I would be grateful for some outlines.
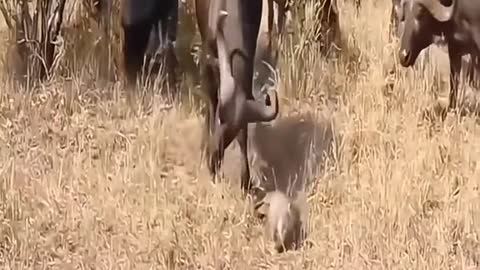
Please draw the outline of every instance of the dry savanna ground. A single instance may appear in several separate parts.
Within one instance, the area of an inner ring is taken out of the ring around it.
[[[385,88],[385,77],[395,60],[392,56],[396,45],[390,42],[387,34],[390,1],[364,1],[359,17],[349,1],[339,1],[345,57],[327,62],[300,36],[296,46],[284,45],[280,71],[281,116],[271,126],[261,126],[252,140],[257,149],[251,158],[256,172],[275,168],[279,178],[297,174],[307,185],[309,197],[308,245],[299,250],[277,255],[265,235],[261,222],[254,217],[239,188],[236,144],[226,154],[225,181],[213,185],[199,154],[203,120],[196,107],[188,98],[169,107],[157,96],[149,110],[132,114],[122,95],[122,83],[102,84],[89,80],[86,71],[67,78],[59,78],[28,91],[15,86],[8,76],[3,62],[0,93],[0,264],[2,269],[475,269],[480,267],[480,203],[479,196],[480,168],[480,145],[478,124],[472,116],[458,117],[450,114],[444,122],[422,120],[423,111],[446,91],[444,66],[437,70],[431,63],[424,72],[398,68],[393,89]],[[323,157],[318,155],[330,145],[336,150]],[[1,53],[5,52],[6,36],[2,28]]]

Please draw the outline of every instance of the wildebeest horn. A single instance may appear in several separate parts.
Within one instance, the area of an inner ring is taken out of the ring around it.
[[[266,106],[265,102],[254,100],[247,100],[245,104],[245,118],[247,123],[260,122],[265,122],[273,120],[278,115],[279,109],[279,103],[277,94],[275,90],[270,91],[273,95],[270,96],[271,106]]]
[[[222,10],[218,12],[217,31],[217,40],[218,66],[220,70],[220,81],[219,98],[221,104],[227,100],[231,99],[234,94],[235,88],[235,84],[234,79],[231,73],[231,67],[228,61],[227,52],[223,30],[221,28],[228,13]]]
[[[228,12],[224,10],[221,10],[219,13],[219,19],[221,19],[227,16],[228,14]]]
[[[435,19],[441,22],[445,22],[448,21],[452,18],[454,7],[456,0],[452,0],[452,2],[450,6],[445,6],[441,4],[439,0],[422,0],[418,2],[420,2],[432,15]]]

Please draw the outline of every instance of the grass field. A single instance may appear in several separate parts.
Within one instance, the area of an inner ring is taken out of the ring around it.
[[[339,5],[346,57],[327,62],[312,48],[304,46],[300,54],[285,44],[279,69],[281,104],[281,114],[272,127],[257,127],[252,145],[258,150],[252,156],[253,167],[259,172],[275,169],[279,184],[284,186],[289,176],[297,174],[308,186],[309,199],[308,246],[282,254],[275,253],[260,221],[255,218],[240,191],[237,145],[228,151],[225,163],[225,182],[213,184],[200,154],[203,118],[189,100],[168,107],[157,95],[148,110],[133,114],[121,94],[122,83],[102,84],[90,80],[84,73],[65,79],[59,78],[28,92],[15,86],[5,72],[9,67],[2,67],[0,97],[0,269],[478,269],[480,265],[480,131],[474,117],[449,115],[445,121],[424,121],[422,117],[426,108],[444,99],[448,88],[445,58],[436,66],[430,63],[425,72],[402,69],[396,62],[396,44],[389,42],[388,29],[390,2],[367,0],[357,16],[350,1],[339,0]],[[387,71],[393,63],[397,68],[394,89],[385,88]],[[0,50],[4,52],[6,32],[1,30]],[[320,154],[331,145],[335,151],[324,157]]]

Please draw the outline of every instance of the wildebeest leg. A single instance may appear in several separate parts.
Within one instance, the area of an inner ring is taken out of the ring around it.
[[[276,48],[275,53],[273,57],[273,63],[277,64],[279,57],[281,44],[283,44],[285,37],[285,33],[286,25],[287,17],[286,19],[287,14],[286,14],[288,10],[287,7],[283,6],[277,4],[277,34],[279,43],[276,44]]]
[[[208,115],[206,118],[207,122],[208,131],[209,136],[213,135],[214,130],[216,122],[216,118],[218,118],[217,112],[218,100],[219,76],[215,66],[212,64],[206,64],[204,67],[202,84],[207,94],[209,102]]]
[[[450,88],[449,105],[449,109],[454,111],[457,107],[457,95],[460,75],[461,67],[461,54],[455,49],[453,49],[457,46],[449,46],[448,49],[450,65]]]
[[[214,130],[214,134],[210,137],[209,146],[210,151],[209,160],[209,168],[214,180],[223,162],[225,150],[232,142],[240,131],[237,129],[232,129],[228,123],[219,123],[219,121],[216,121]]]
[[[250,191],[252,185],[251,184],[250,173],[250,169],[248,161],[248,127],[246,124],[240,131],[237,136],[237,140],[239,144],[242,156],[241,167],[241,188],[246,192]]]
[[[478,77],[478,73],[480,70],[480,64],[479,57],[475,55],[472,55],[471,58],[471,85],[476,89],[478,88],[479,84]]]
[[[267,2],[263,2],[267,4],[267,21],[268,39],[267,46],[269,50],[271,50],[273,34],[273,30],[274,12],[274,4],[273,0],[264,0]]]
[[[392,1],[392,5],[391,9],[390,20],[389,32],[390,38],[400,38],[400,33],[399,26],[401,18],[399,18],[403,16],[403,7],[399,0],[395,1]]]
[[[285,26],[285,23],[286,9],[284,6],[278,5],[277,14],[277,32],[280,37],[281,35],[282,37]]]
[[[207,150],[207,161],[208,167],[212,177],[212,182],[216,183],[215,182],[219,169],[220,169],[224,154],[224,149],[222,146],[222,134],[224,133],[223,129],[227,128],[220,123],[219,116],[219,107],[214,107],[210,103],[210,107],[208,123],[209,127],[207,132],[209,132]]]
[[[178,89],[177,88],[177,84],[176,69],[178,65],[178,60],[176,56],[175,49],[172,43],[167,44],[165,59],[166,67],[166,71],[168,82],[169,89],[173,91],[176,95]]]
[[[423,72],[426,68],[430,59],[430,55],[432,52],[432,46],[431,46],[424,49],[419,56],[420,59],[418,59],[419,61],[418,69]]]
[[[175,70],[179,65],[177,57],[175,51],[177,31],[178,15],[178,1],[172,1],[172,6],[169,13],[168,19],[165,23],[166,27],[165,32],[166,30],[165,36],[168,41],[167,46],[167,69],[170,88],[177,92],[176,81],[176,75]]]
[[[218,100],[217,91],[219,86],[218,79],[215,73],[215,65],[207,63],[203,65],[202,71],[202,79],[201,81],[203,90],[207,95],[207,110],[205,120],[205,125],[206,129],[204,133],[204,138],[202,146],[206,152],[209,169],[213,176],[216,172],[217,168],[213,166],[211,161],[213,156],[218,150],[218,144],[212,144],[211,141],[215,131],[215,126],[218,120],[217,109],[218,104]]]
[[[159,68],[161,59],[161,55],[158,54],[158,49],[160,45],[160,35],[159,31],[160,27],[158,24],[152,24],[147,45],[145,52],[145,62],[143,66],[143,71],[145,75],[149,75],[158,73]]]
[[[469,70],[470,72],[469,76],[470,82],[473,87],[477,88],[479,83],[478,80],[478,74],[477,74],[480,70],[480,65],[479,58],[477,53],[471,54],[471,62]],[[473,38],[477,49],[476,52],[478,52],[478,49],[480,49],[480,29],[476,28],[473,32],[472,30],[473,36]]]
[[[143,59],[147,46],[151,29],[151,25],[139,24],[135,25],[123,25],[124,35],[124,59],[125,67],[126,71],[127,81],[130,86],[135,85],[137,76],[141,70],[143,63]]]
[[[176,42],[177,31],[178,15],[178,1],[172,1],[172,7],[170,10],[168,18],[167,31],[167,36],[170,41],[174,43]]]
[[[476,63],[474,55],[470,54],[470,62],[468,62],[467,71],[467,77],[470,85],[476,87],[475,84],[475,77]],[[463,59],[462,60],[463,62]]]
[[[272,0],[269,0],[265,3],[267,3],[267,18],[268,34],[268,38],[267,49],[262,48],[263,52],[263,56],[258,59],[264,60],[261,58],[264,58],[266,54],[267,56],[268,54],[268,62],[271,62],[275,67],[278,57],[279,53],[278,46],[280,44],[276,44],[276,48],[274,52],[273,48],[274,30],[273,23],[274,25],[275,10],[276,12],[277,10],[277,27],[279,26],[278,21],[280,20],[280,16],[279,11],[280,8],[278,4]],[[278,27],[277,30],[277,35],[281,38],[279,34]],[[275,9],[277,6],[276,11]],[[259,62],[262,63],[262,61]],[[258,47],[257,50],[258,52]]]
[[[176,76],[175,71],[177,64],[177,60],[174,48],[169,36],[168,35],[169,23],[173,23],[166,18],[160,18],[160,20],[154,25],[155,29],[152,33],[153,39],[159,44],[150,44],[150,46],[153,46],[155,51],[157,52],[154,63],[154,72],[161,76],[162,80],[162,93],[167,93],[164,87],[168,86],[169,90],[174,93],[176,92]],[[167,81],[163,81],[164,78]]]
[[[209,149],[212,149],[210,157],[210,166],[212,174],[215,175],[222,163],[225,149],[229,146],[236,136],[241,149],[242,156],[241,181],[242,190],[249,191],[251,187],[250,172],[248,162],[247,140],[248,138],[248,123],[270,121],[278,114],[278,97],[276,96],[276,92],[272,92],[273,97],[269,96],[267,100],[263,102],[252,100],[247,100],[244,105],[245,107],[244,115],[238,124],[233,124],[230,122],[220,123],[219,114],[219,107],[217,107],[214,135],[210,137],[209,145]],[[262,107],[267,105],[271,108]]]

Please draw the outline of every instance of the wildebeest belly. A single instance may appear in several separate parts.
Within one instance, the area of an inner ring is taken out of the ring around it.
[[[167,17],[171,9],[174,8],[174,1],[178,0],[125,0],[125,4],[123,10],[122,21],[124,25],[133,25],[146,23],[158,21],[161,18]]]

